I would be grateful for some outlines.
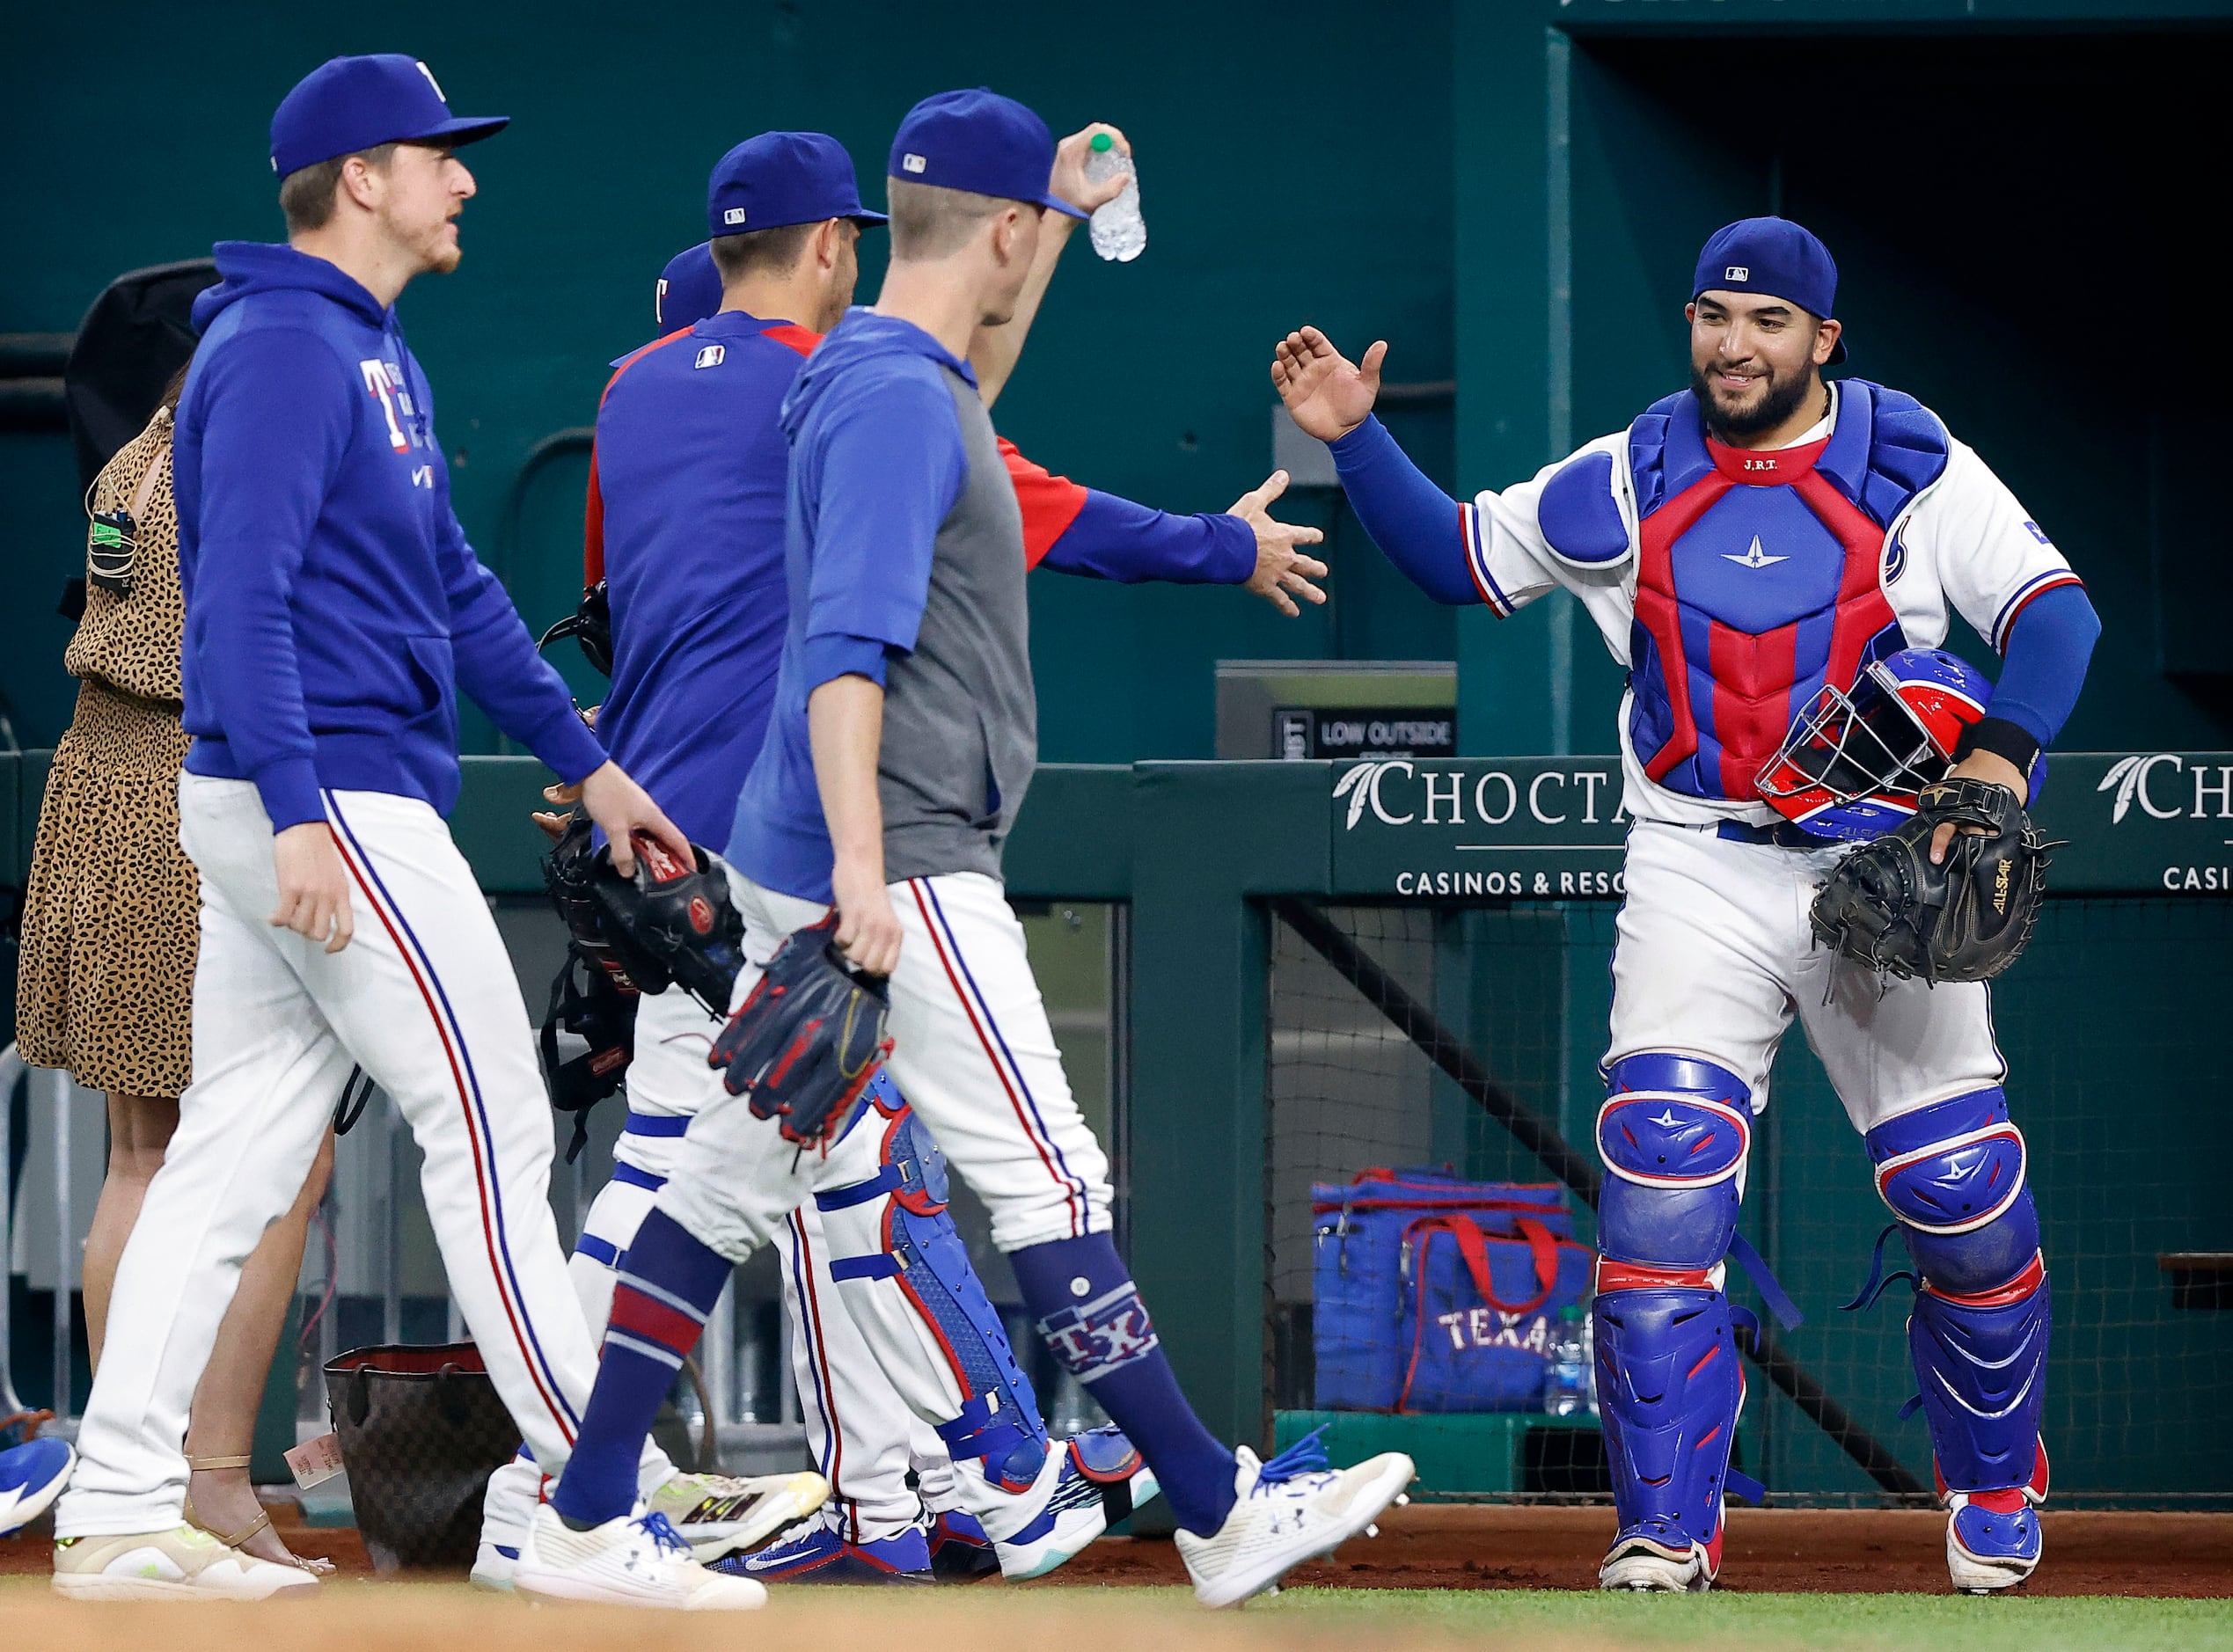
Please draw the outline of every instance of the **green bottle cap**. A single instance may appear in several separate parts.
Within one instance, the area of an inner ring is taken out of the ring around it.
[[[1113,146],[1113,139],[1109,134],[1104,132],[1095,134],[1090,141],[1089,148],[1095,153],[1108,152]]]

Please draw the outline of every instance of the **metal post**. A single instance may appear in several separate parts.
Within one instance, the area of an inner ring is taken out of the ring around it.
[[[381,1171],[384,1185],[381,1209],[384,1220],[383,1304],[383,1342],[392,1345],[402,1342],[400,1255],[402,1241],[402,1224],[397,1163],[403,1129],[399,1107],[384,1093],[385,1147]]]
[[[11,1353],[12,1342],[10,1305],[14,1233],[14,1190],[11,1130],[13,1102],[17,1086],[26,1078],[26,1069],[14,1043],[0,1051],[0,1413],[12,1414],[26,1409],[13,1385]]]
[[[71,1289],[76,1239],[70,1177],[70,1114],[74,1086],[67,1072],[51,1071],[54,1141],[52,1171],[55,1189],[57,1268],[53,1317],[53,1409],[58,1420],[70,1419],[73,1384]]]
[[[715,1429],[738,1422],[736,1371],[736,1280],[733,1269],[707,1323],[701,1343],[701,1366]]]

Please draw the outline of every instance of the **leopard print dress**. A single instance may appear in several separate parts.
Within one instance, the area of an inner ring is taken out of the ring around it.
[[[167,409],[113,457],[95,482],[90,508],[98,512],[128,509],[151,465],[160,468],[136,516],[132,590],[126,596],[89,582],[84,615],[65,656],[66,669],[82,683],[73,722],[56,749],[48,778],[25,899],[18,1006],[19,1049],[30,1064],[67,1069],[81,1085],[109,1093],[177,1097],[191,1078],[191,993],[199,940],[199,878],[179,844],[177,782],[189,740],[180,727],[179,656],[185,613],[177,560],[177,518],[170,482],[171,415]]]

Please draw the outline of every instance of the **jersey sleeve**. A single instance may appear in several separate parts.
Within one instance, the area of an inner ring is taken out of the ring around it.
[[[1534,477],[1500,491],[1483,490],[1460,508],[1460,526],[1468,574],[1484,603],[1501,617],[1508,617],[1565,582],[1579,589],[1582,576],[1563,567],[1550,552],[1540,522],[1538,508],[1545,486],[1578,454],[1542,467]],[[1609,436],[1579,451],[1617,450],[1621,438]]]
[[[2048,590],[2083,583],[2066,559],[2007,486],[1966,443],[1952,441],[1945,473],[1917,505],[1900,534],[1907,556],[1923,559],[1950,604],[1999,653],[2005,654],[2010,632],[2024,608]]]
[[[1036,569],[1076,519],[1087,502],[1087,489],[1029,460],[1007,437],[998,437],[998,447],[1014,487],[1022,518],[1027,567]]]

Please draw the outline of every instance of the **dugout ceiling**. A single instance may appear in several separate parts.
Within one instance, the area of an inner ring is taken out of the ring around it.
[[[2233,596],[2233,540],[2214,489],[2233,424],[2222,404],[2229,343],[2211,319],[2219,231],[2208,189],[2228,151],[2215,110],[2233,60],[2229,6],[1575,0],[1557,5],[1458,8],[1458,470],[1461,486],[1500,486],[1627,420],[1687,379],[1683,303],[1697,245],[1724,221],[1777,211],[1815,228],[1838,257],[1851,372],[1919,395],[2003,476],[2083,574],[2106,626],[2086,693],[2062,743],[2074,749],[2222,742],[2233,731],[2233,649],[2220,618]],[[1576,605],[1558,596],[1509,624],[1471,610],[1461,617],[1461,730],[1476,752],[1593,751],[1610,743],[1620,676]],[[1958,626],[1949,646],[1990,667],[1990,651]]]

